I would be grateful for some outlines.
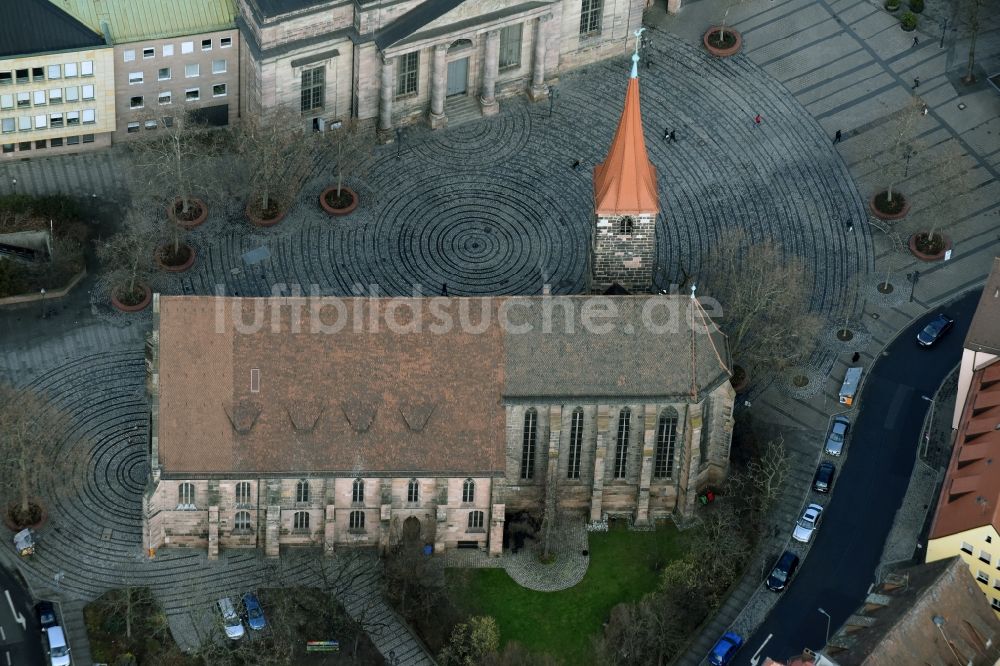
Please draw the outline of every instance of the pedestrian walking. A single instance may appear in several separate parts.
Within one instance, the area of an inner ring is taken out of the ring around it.
[[[926,116],[928,113],[928,106],[925,104],[924,104],[921,111],[923,116]]]
[[[915,77],[913,81],[913,85],[912,88],[914,88],[914,89],[918,87],[920,83],[920,81],[919,77]]]
[[[663,136],[663,140],[666,141],[670,139],[671,132],[670,128],[665,128],[664,131]]]
[[[839,143],[842,139],[842,130],[838,129],[835,134],[835,136],[833,140],[833,144],[835,144]]]
[[[851,358],[851,362],[853,363],[857,363],[859,361],[860,357],[860,353],[856,351],[857,352],[854,352]]]
[[[919,39],[918,36],[914,36],[913,41],[912,47],[917,47],[919,43]]]
[[[581,163],[579,159],[575,160],[572,166],[572,167],[575,171],[579,167]]]
[[[676,136],[676,130],[671,130],[669,134],[669,139],[672,143],[677,141]]]
[[[755,126],[759,126],[762,121],[762,117],[759,113],[755,116],[754,120]]]

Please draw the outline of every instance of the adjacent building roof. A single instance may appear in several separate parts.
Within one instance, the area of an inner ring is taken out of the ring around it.
[[[0,57],[7,57],[50,52],[66,51],[106,46],[100,32],[91,29],[46,0],[7,0],[0,3]]]
[[[993,665],[1000,656],[1000,623],[965,563],[957,557],[901,570],[887,577],[883,583],[869,594],[865,602],[833,637],[824,652],[839,666],[891,666],[925,664],[957,664],[977,666]]]
[[[107,25],[113,42],[117,44],[187,35],[194,35],[235,27],[234,21],[237,11],[235,0],[141,0],[48,0],[54,5],[64,10],[97,32],[103,32],[102,22]]]
[[[618,127],[605,161],[595,167],[594,178],[595,210],[598,216],[608,217],[625,215],[656,214],[659,210],[657,174],[648,157],[643,135],[637,67],[639,55],[634,53],[632,70],[627,89],[624,107]]]
[[[974,351],[985,352],[1000,355],[1000,257],[995,257],[981,297],[966,337],[965,347]]]
[[[159,411],[157,432],[159,463],[165,474],[176,476],[241,472],[280,473],[300,471],[347,473],[360,468],[374,472],[462,474],[502,473],[505,468],[505,401],[537,396],[607,399],[667,397],[679,400],[698,399],[729,376],[726,340],[708,320],[698,303],[683,295],[616,298],[567,297],[539,298],[338,299],[315,318],[307,299],[238,299],[203,297],[162,297],[159,301]],[[664,326],[661,333],[641,331],[649,325]],[[315,321],[338,330],[313,330]],[[292,312],[300,312],[301,324],[293,325]],[[618,309],[608,317],[608,302]]]
[[[375,43],[380,50],[384,49],[414,33],[421,28],[462,4],[466,0],[427,0],[418,4],[412,9],[401,16],[375,35]]]
[[[963,413],[957,430],[951,459],[941,491],[929,538],[934,539],[991,524],[1000,532],[1000,362],[995,362],[974,373]]]

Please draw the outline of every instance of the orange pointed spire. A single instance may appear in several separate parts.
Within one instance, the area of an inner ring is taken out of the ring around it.
[[[595,212],[600,217],[648,214],[656,214],[659,210],[657,178],[656,170],[649,160],[644,140],[640,107],[638,76],[638,41],[641,37],[637,36],[636,52],[632,57],[633,63],[620,122],[605,161],[595,167],[594,176]]]

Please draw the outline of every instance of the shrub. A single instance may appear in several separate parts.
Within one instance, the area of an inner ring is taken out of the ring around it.
[[[885,8],[889,10],[893,11],[899,8],[900,4],[900,0],[886,0],[885,4]]]
[[[924,8],[924,0],[909,0],[909,7],[912,13],[921,13]]]
[[[917,22],[917,18],[915,14],[909,11],[904,13],[901,17],[901,23],[904,29],[909,30],[915,29]]]

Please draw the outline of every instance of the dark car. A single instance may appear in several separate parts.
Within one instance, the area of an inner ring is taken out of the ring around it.
[[[849,418],[845,416],[835,416],[832,422],[828,434],[825,447],[825,452],[830,455],[837,456],[841,456],[850,424]]]
[[[767,579],[766,584],[769,589],[777,592],[781,591],[785,588],[792,577],[799,563],[799,557],[790,551],[785,551],[778,560]]]
[[[261,604],[257,598],[253,593],[247,592],[242,598],[244,613],[249,627],[254,630],[261,630],[266,627],[266,623]]]
[[[711,651],[708,657],[708,663],[712,666],[727,666],[744,642],[743,638],[734,632],[726,632],[717,642]]]
[[[814,476],[813,483],[813,489],[818,492],[823,493],[829,493],[832,486],[836,468],[834,464],[830,462],[823,462],[818,467]]]
[[[41,630],[46,632],[49,627],[56,626],[58,622],[54,606],[50,601],[39,601],[35,606],[36,614]]]
[[[927,348],[931,347],[947,334],[954,326],[954,320],[940,312],[936,317],[929,322],[917,335],[917,341],[920,346]]]

